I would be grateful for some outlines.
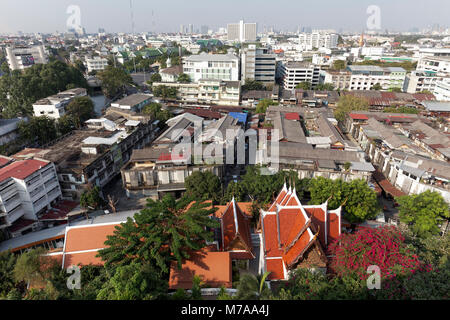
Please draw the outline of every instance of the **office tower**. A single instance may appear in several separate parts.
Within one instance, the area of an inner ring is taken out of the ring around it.
[[[257,31],[257,27],[256,23],[246,23],[242,20],[238,23],[236,23],[228,24],[227,28],[228,36],[228,40],[233,41],[238,41],[242,42],[251,41],[256,41]]]

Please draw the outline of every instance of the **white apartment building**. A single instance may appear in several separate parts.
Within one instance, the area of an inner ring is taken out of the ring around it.
[[[10,70],[22,70],[36,64],[44,64],[48,63],[48,56],[43,45],[28,47],[10,47],[6,48],[6,54],[8,63]]]
[[[18,123],[23,120],[28,120],[26,119],[17,118],[13,119],[0,119],[0,146],[2,146],[11,142],[15,140],[19,136],[18,129]]]
[[[323,82],[326,83],[332,83],[335,89],[345,90],[349,90],[349,89],[351,85],[351,80],[352,74],[350,71],[346,70],[328,70],[323,72],[324,76],[324,78]]]
[[[419,59],[416,70],[432,71],[438,73],[445,73],[450,74],[450,56],[427,56],[420,59]]]
[[[441,57],[450,56],[450,48],[446,47],[443,48],[419,48],[419,50],[414,52],[416,53],[413,55],[417,58],[430,57]]]
[[[87,71],[88,73],[94,71],[101,71],[105,69],[108,65],[108,60],[105,58],[97,57],[93,57],[95,58],[86,58],[86,63]]]
[[[447,78],[443,78],[442,80],[436,82],[436,84],[433,93],[438,101],[450,101],[450,79],[448,76]]]
[[[47,116],[54,119],[58,119],[63,116],[66,112],[65,108],[74,98],[88,95],[87,94],[87,90],[83,88],[74,88],[43,99],[39,100],[33,104],[33,108],[34,116],[38,117],[41,116]]]
[[[212,54],[202,53],[199,55],[192,55],[183,59],[183,72],[189,76],[192,82],[197,82],[202,79],[229,81],[239,81],[239,58],[233,54],[230,53],[226,54]]]
[[[291,90],[295,88],[299,83],[304,82],[310,82],[313,87],[319,84],[320,78],[320,67],[310,63],[302,62],[284,62],[280,63],[279,62],[280,74],[283,80],[283,86],[285,90]]]
[[[363,56],[372,56],[379,57],[383,56],[385,52],[385,48],[383,47],[367,46],[361,48],[361,53],[359,53]]]
[[[227,24],[227,38],[229,41],[233,41],[246,42],[256,41],[257,33],[257,24],[255,23],[246,23],[242,20],[238,23]]]
[[[224,81],[218,80],[202,79],[195,83],[153,83],[154,86],[164,85],[164,86],[177,88],[177,94],[179,99],[188,103],[194,103],[211,104],[233,106],[239,106],[241,86],[239,81]]]
[[[352,73],[351,79],[350,90],[371,90],[375,84],[380,84],[383,90],[388,90],[392,88],[398,88],[403,89],[406,75],[406,70],[402,68],[398,67],[391,67],[383,68],[378,66],[362,65],[351,65],[346,68]]]
[[[338,43],[339,36],[337,34],[325,32],[316,31],[311,33],[301,33],[298,38],[299,44],[303,45],[307,50],[311,50],[313,48],[323,48],[321,47],[330,48],[336,48]]]
[[[26,159],[28,160],[15,161],[0,169],[0,230],[11,226],[20,218],[38,221],[40,214],[50,208],[52,203],[61,198],[61,191],[55,167],[53,163],[48,161],[35,159]]]
[[[243,49],[241,53],[241,79],[243,83],[248,79],[253,80],[267,84],[272,84],[275,82],[276,68],[276,54],[270,53],[268,48],[257,48],[256,45],[249,45],[248,47]]]
[[[438,75],[436,72],[430,71],[417,70],[412,72],[408,75],[407,75],[405,79],[403,91],[413,94],[426,90],[432,92],[434,91],[437,82],[443,79],[443,77]]]

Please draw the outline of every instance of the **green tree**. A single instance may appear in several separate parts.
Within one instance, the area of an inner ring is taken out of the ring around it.
[[[80,199],[80,204],[82,208],[90,208],[94,210],[100,209],[104,204],[105,203],[103,199],[100,195],[100,190],[98,186],[94,186],[94,187],[84,191],[81,196]]]
[[[57,130],[60,135],[64,135],[72,131],[76,128],[75,126],[75,122],[72,116],[67,114],[65,114],[65,115],[59,118],[56,124]]]
[[[340,121],[344,121],[346,116],[350,113],[354,111],[361,110],[367,110],[369,107],[369,103],[367,99],[362,98],[351,95],[344,95],[340,97],[338,102],[337,107],[334,113],[335,118]]]
[[[94,104],[90,97],[86,96],[81,97],[77,97],[72,100],[68,105],[66,109],[68,115],[72,117],[73,123],[77,128],[81,128],[82,124],[86,121],[90,119],[95,116],[94,108]]]
[[[13,253],[9,251],[0,252],[0,299],[5,298],[10,291],[15,287],[14,268],[16,261],[16,257]]]
[[[224,195],[224,200],[225,202],[229,202],[234,197],[236,201],[245,201],[247,196],[247,192],[242,183],[238,182],[231,181],[228,185],[226,191]]]
[[[99,291],[97,298],[99,300],[153,300],[158,298],[167,292],[167,281],[159,276],[159,274],[153,270],[150,264],[142,264],[133,262],[127,265],[118,266],[114,271],[114,275],[107,280]]]
[[[161,82],[162,80],[161,75],[158,73],[154,73],[150,76],[150,80],[148,82],[149,84],[153,84],[155,82]]]
[[[125,92],[127,84],[129,86],[133,85],[133,81],[131,77],[124,69],[111,66],[107,66],[104,70],[98,73],[98,77],[102,83],[102,88],[104,93],[108,98],[112,98],[120,94],[126,93]]]
[[[409,225],[414,234],[420,237],[430,237],[428,236],[439,234],[440,230],[439,225],[446,219],[450,219],[450,213],[448,204],[445,201],[440,193],[428,191],[415,195],[408,195],[397,198],[397,202],[400,204],[399,211],[400,221]]]
[[[168,98],[175,99],[177,98],[177,88],[173,87],[169,87],[164,85],[160,85],[160,86],[153,87],[153,92],[154,96],[163,98],[164,99]]]
[[[346,62],[343,60],[335,60],[333,63],[332,69],[337,70],[342,70],[346,68]]]
[[[351,182],[345,182],[339,178],[335,180],[318,177],[311,180],[309,184],[309,189],[311,196],[311,204],[320,205],[329,199],[328,206],[330,210],[336,209],[344,204],[343,209],[345,213],[345,218],[350,222],[362,222],[368,219],[375,218],[380,209],[377,200],[376,194],[367,184],[365,180],[361,179],[352,180]]]
[[[269,300],[272,296],[272,292],[269,288],[265,282],[270,273],[271,272],[267,271],[262,275],[256,276],[252,274],[246,274],[242,276],[237,287],[236,299],[241,300]]]
[[[265,113],[268,107],[272,105],[277,105],[279,104],[273,101],[274,100],[263,98],[265,99],[260,100],[256,107],[255,112],[256,113]]]
[[[172,113],[168,110],[162,108],[161,104],[155,103],[153,102],[143,107],[142,112],[147,115],[151,116],[152,119],[156,119],[160,121],[160,127],[162,127],[165,125],[166,121],[172,117]]]
[[[334,89],[334,85],[330,83],[325,83],[321,84],[318,84],[314,89],[315,91],[319,90],[328,91],[333,91]]]
[[[382,86],[378,83],[376,83],[376,84],[372,86],[371,90],[378,90],[376,91],[382,90]]]
[[[47,278],[47,272],[49,267],[56,261],[48,257],[43,256],[47,251],[43,248],[38,248],[23,253],[18,257],[14,267],[14,271],[13,272],[15,281],[19,282],[23,281],[27,283],[40,283],[44,282]]]
[[[294,88],[298,89],[307,90],[311,90],[312,85],[311,82],[301,82]]]
[[[184,73],[182,73],[178,76],[177,81],[177,82],[182,83],[190,83],[191,81],[190,77],[188,77],[190,76]]]
[[[221,183],[219,178],[210,171],[201,172],[203,171],[197,171],[188,176],[185,180],[186,194],[192,197],[197,200],[211,200],[215,203],[217,203],[221,197]]]
[[[245,82],[245,84],[241,87],[242,91],[259,90],[265,90],[265,88],[263,84],[262,83],[255,80],[246,79]]]
[[[170,195],[166,195],[161,201],[147,200],[147,207],[134,215],[134,220],[130,218],[124,223],[116,227],[114,234],[109,236],[105,243],[107,248],[100,250],[98,255],[105,261],[105,266],[112,267],[119,265],[128,265],[133,262],[144,264],[148,263],[159,274],[168,274],[169,266],[172,261],[176,261],[181,269],[182,260],[190,258],[189,251],[202,249],[206,240],[211,242],[213,235],[209,228],[215,228],[219,225],[208,217],[216,209],[204,209],[211,204],[195,202],[187,209],[193,198],[185,197],[177,201]]]
[[[19,122],[18,127],[19,137],[21,141],[26,142],[31,142],[38,141],[39,145],[43,145],[52,141],[57,138],[57,132],[55,120],[46,116],[42,116],[38,117],[33,117],[27,122],[23,121]]]

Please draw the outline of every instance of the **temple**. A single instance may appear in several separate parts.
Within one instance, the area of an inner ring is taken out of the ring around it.
[[[282,189],[267,211],[261,210],[260,220],[262,240],[264,271],[270,271],[269,280],[287,280],[289,271],[299,268],[326,270],[327,264],[326,250],[328,245],[338,238],[341,233],[341,207],[335,210],[328,210],[327,203],[316,205],[303,206],[297,196],[295,188],[288,188],[285,183]]]

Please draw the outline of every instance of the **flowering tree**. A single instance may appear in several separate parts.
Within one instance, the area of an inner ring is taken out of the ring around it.
[[[371,265],[375,265],[380,268],[381,278],[384,279],[400,274],[407,274],[415,270],[421,266],[418,256],[412,253],[404,242],[404,238],[398,229],[394,227],[383,227],[379,228],[361,228],[353,234],[344,234],[338,239],[330,245],[329,250],[333,257],[330,266],[331,271],[339,276],[357,275],[364,280],[371,275],[367,273],[367,268]]]

